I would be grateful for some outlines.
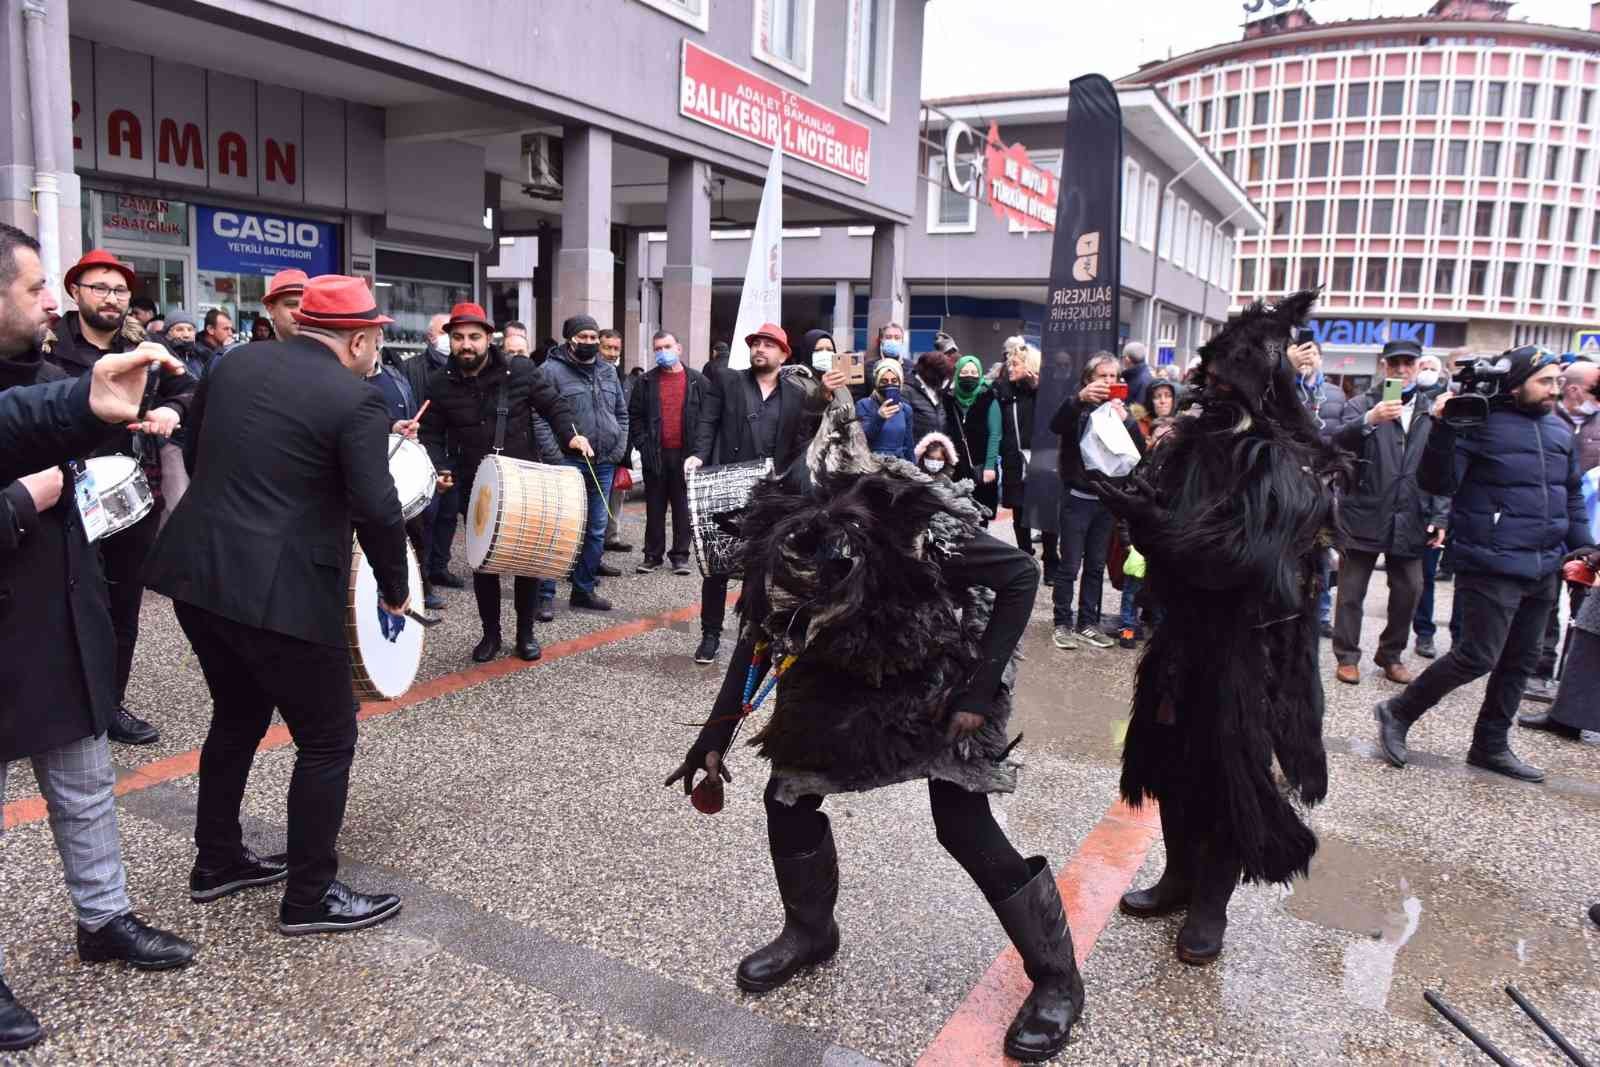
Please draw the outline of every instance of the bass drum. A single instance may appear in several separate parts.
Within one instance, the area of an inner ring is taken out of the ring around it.
[[[773,467],[771,458],[758,461],[697,469],[688,478],[687,491],[696,560],[704,577],[738,577],[743,573],[740,561],[744,542],[722,530],[715,521],[719,515],[743,509],[747,505],[752,488],[771,474]]]
[[[379,591],[374,573],[359,544],[354,541],[346,622],[355,694],[362,701],[398,700],[412,686],[420,667],[424,644],[424,628],[417,620],[387,614],[379,605]],[[406,543],[407,570],[411,604],[423,604],[422,575],[411,545]]]
[[[468,566],[484,573],[558,579],[569,575],[582,549],[587,520],[587,498],[583,475],[576,468],[523,461],[493,454],[481,462],[475,476],[467,514],[466,546]]]

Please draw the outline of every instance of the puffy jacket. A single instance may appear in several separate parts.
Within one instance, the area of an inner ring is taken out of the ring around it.
[[[573,437],[572,424],[590,442],[596,464],[619,464],[627,457],[629,437],[628,403],[615,367],[598,357],[591,363],[581,363],[574,358],[566,345],[557,345],[550,348],[540,370],[560,394],[570,412],[571,424],[553,426],[565,454],[576,456],[565,445]]]
[[[1452,497],[1451,550],[1457,572],[1481,572],[1522,579],[1539,579],[1556,572],[1566,552],[1592,543],[1581,492],[1581,475],[1573,435],[1554,414],[1534,415],[1512,408],[1494,408],[1483,426],[1462,435],[1441,421],[1430,435],[1417,478],[1423,490]]]
[[[1381,397],[1381,391],[1372,391],[1350,402],[1351,418],[1331,436],[1334,444],[1355,456],[1357,463],[1355,487],[1340,501],[1340,512],[1346,535],[1345,545],[1363,552],[1391,554],[1401,558],[1420,558],[1427,546],[1429,526],[1448,526],[1449,502],[1445,497],[1427,493],[1419,487],[1416,475],[1432,432],[1436,428],[1426,395],[1417,394],[1409,434],[1399,420],[1366,426],[1365,415]]]
[[[455,471],[458,486],[469,487],[475,475],[478,463],[493,450],[499,382],[505,380],[508,411],[503,453],[511,458],[547,462],[559,459],[554,440],[547,436],[551,423],[569,426],[573,418],[571,406],[531,361],[520,359],[507,361],[498,348],[490,347],[488,364],[475,376],[464,376],[453,361],[444,369],[435,371],[428,377],[428,397],[431,402],[421,421],[419,435],[437,469]]]
[[[876,396],[870,395],[856,402],[855,408],[869,446],[875,454],[889,455],[914,462],[914,450],[912,409],[903,401],[895,415],[886,420],[879,416],[880,403]]]

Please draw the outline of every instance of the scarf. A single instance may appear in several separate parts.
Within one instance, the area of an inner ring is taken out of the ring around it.
[[[956,362],[952,390],[958,407],[963,415],[967,413],[986,387],[986,383],[981,375],[982,369],[981,361],[975,356],[968,355],[962,357]],[[979,370],[980,376],[975,379],[961,379],[961,371],[969,364]]]

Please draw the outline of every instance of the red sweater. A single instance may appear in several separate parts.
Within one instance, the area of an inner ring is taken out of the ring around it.
[[[657,383],[661,417],[661,446],[665,451],[684,448],[683,416],[688,375],[681,371],[676,373],[663,373],[658,376]]]

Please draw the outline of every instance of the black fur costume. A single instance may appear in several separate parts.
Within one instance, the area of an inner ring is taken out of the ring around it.
[[[984,589],[949,589],[938,561],[978,534],[983,513],[971,498],[971,485],[931,477],[905,461],[869,455],[850,411],[835,406],[816,437],[804,471],[759,484],[736,522],[744,547],[744,589],[740,609],[747,635],[769,640],[775,663],[791,652],[798,657],[777,686],[773,715],[750,743],[773,763],[778,799],[861,790],[918,778],[940,778],[977,793],[1014,791],[1018,765],[1006,758],[1010,686],[1001,688],[979,730],[952,744],[947,732],[956,699],[981,667],[980,639],[988,623],[993,594]]]
[[[1343,470],[1337,454],[1323,444],[1296,396],[1286,350],[1316,297],[1304,291],[1271,308],[1253,304],[1201,349],[1201,363],[1194,377],[1200,414],[1179,419],[1174,433],[1130,480],[1103,486],[1108,507],[1131,524],[1132,539],[1148,561],[1148,594],[1164,611],[1139,666],[1131,721],[1124,752],[1120,791],[1132,806],[1154,797],[1191,838],[1206,839],[1214,853],[1233,857],[1246,880],[1284,882],[1306,872],[1318,842],[1298,810],[1324,799],[1328,769],[1322,738],[1324,702],[1318,659],[1317,558],[1330,542],[1336,517],[1331,483]]]

